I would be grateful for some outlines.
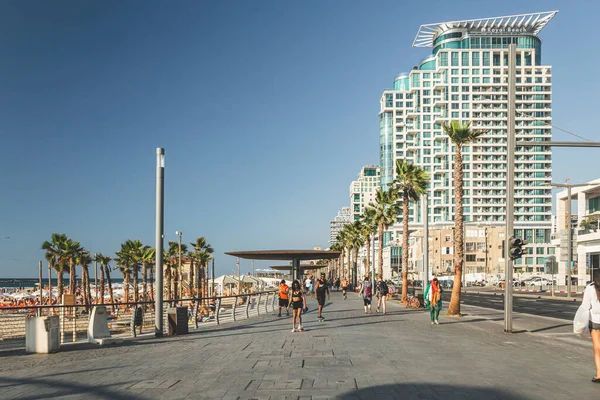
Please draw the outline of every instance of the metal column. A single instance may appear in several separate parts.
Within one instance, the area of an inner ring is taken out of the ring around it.
[[[512,333],[513,287],[513,263],[510,257],[510,244],[509,237],[513,236],[514,230],[513,224],[514,216],[514,171],[515,145],[516,141],[515,134],[515,117],[516,111],[515,107],[516,91],[516,44],[510,44],[508,51],[508,107],[507,136],[507,168],[506,201],[506,227],[504,253],[505,265],[504,328],[505,333]]]
[[[428,239],[429,235],[428,220],[428,196],[426,191],[422,196],[423,204],[422,208],[423,228],[423,288],[425,288],[428,282],[429,270],[429,250]]]
[[[164,148],[156,148],[157,161],[156,170],[156,214],[155,219],[156,223],[155,232],[155,267],[156,271],[155,276],[155,337],[163,337],[163,251],[164,229],[164,159],[165,153]]]

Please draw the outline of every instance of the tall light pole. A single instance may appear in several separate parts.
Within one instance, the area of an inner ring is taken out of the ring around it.
[[[428,199],[427,192],[425,192],[422,197],[423,201],[422,213],[423,223],[423,279],[423,288],[425,288],[428,282],[428,278],[429,272],[428,273],[429,261],[429,242],[428,211]]]
[[[508,87],[507,128],[507,172],[506,195],[506,227],[504,256],[505,260],[505,293],[504,316],[504,331],[507,333],[512,333],[513,285],[513,263],[510,256],[510,251],[509,238],[513,235],[514,229],[513,225],[514,219],[514,163],[516,143],[515,130],[515,123],[516,109],[515,105],[516,97],[516,44],[510,44],[508,48]]]
[[[163,251],[164,229],[164,182],[165,152],[164,148],[156,148],[156,154],[157,158],[156,163],[156,214],[155,218],[156,222],[155,231],[155,261],[156,271],[155,294],[155,337],[163,337]]]
[[[374,236],[373,235],[372,254],[371,273],[372,288],[376,287],[375,286],[375,241],[379,239]]]
[[[182,297],[182,290],[183,284],[182,275],[182,232],[180,231],[176,231],[175,234],[178,235],[178,261],[179,291],[178,295],[180,300]]]
[[[571,205],[572,197],[571,188],[576,187],[591,186],[588,184],[571,184],[551,183],[552,187],[567,188],[567,200],[566,204],[567,212],[567,219],[566,223],[567,233],[567,276],[567,297],[570,298],[571,296],[571,289],[572,284],[571,279],[571,271],[573,255],[572,252],[572,244],[573,238],[572,239]]]

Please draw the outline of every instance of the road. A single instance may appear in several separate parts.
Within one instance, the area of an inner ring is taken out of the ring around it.
[[[575,302],[560,300],[556,300],[546,297],[539,299],[535,296],[528,297],[522,296],[513,296],[513,311],[521,313],[557,318],[567,320],[572,320],[575,313],[580,304],[580,301]],[[463,304],[489,308],[501,310],[504,309],[504,297],[501,293],[493,294],[462,293],[461,300]],[[443,301],[450,301],[450,292],[446,291],[443,295]]]

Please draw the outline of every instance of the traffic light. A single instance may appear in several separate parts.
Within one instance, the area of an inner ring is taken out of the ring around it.
[[[509,240],[509,255],[511,260],[515,260],[521,258],[525,251],[522,246],[526,246],[528,243],[525,241],[521,239],[513,237],[510,237]]]

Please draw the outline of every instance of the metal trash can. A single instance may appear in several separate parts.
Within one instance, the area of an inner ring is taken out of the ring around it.
[[[47,353],[59,351],[60,345],[59,318],[58,316],[48,316],[46,317],[34,317],[26,319],[26,352],[31,353]]]
[[[168,319],[168,335],[179,335],[188,334],[188,307],[171,307],[167,309]]]

